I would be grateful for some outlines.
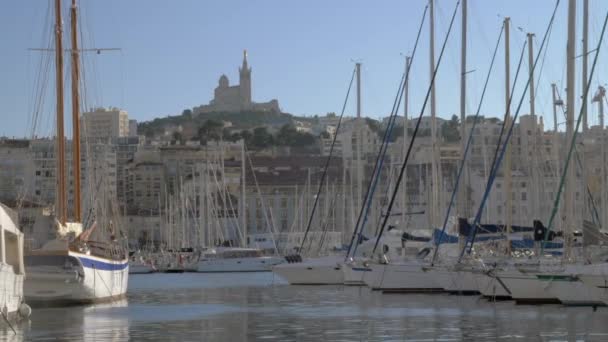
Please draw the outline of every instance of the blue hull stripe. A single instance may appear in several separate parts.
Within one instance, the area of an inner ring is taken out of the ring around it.
[[[352,270],[355,271],[362,271],[364,272],[371,271],[371,269],[367,268],[352,267]]]
[[[84,268],[93,268],[97,270],[114,271],[123,270],[128,267],[128,261],[121,263],[115,264],[82,257],[78,257]]]

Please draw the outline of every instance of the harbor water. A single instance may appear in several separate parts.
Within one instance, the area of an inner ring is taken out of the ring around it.
[[[35,309],[29,321],[14,324],[16,335],[4,324],[1,339],[9,341],[293,341],[482,341],[494,340],[509,341],[608,341],[608,308],[565,307],[558,305],[532,306],[516,305],[512,302],[489,302],[476,296],[380,294],[363,287],[323,286],[290,286],[270,273],[185,274],[155,274],[130,276],[128,299],[110,304],[63,308]]]

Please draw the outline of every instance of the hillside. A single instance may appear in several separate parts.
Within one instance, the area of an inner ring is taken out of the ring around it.
[[[193,117],[190,110],[184,110],[181,115],[169,116],[139,123],[138,126],[138,134],[145,135],[149,137],[162,134],[166,127],[174,126],[178,125],[194,127],[201,127],[207,120],[220,121],[227,121],[232,123],[232,129],[238,130],[249,129],[262,126],[269,127],[280,127],[287,124],[293,124],[294,120],[305,121],[311,121],[315,119],[304,117],[297,117],[287,113],[245,111],[241,112],[222,112],[206,113],[194,116]]]

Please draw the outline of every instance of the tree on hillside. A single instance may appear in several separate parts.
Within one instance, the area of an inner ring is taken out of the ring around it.
[[[365,122],[368,126],[373,132],[378,133],[381,131],[380,124],[379,122],[373,119],[369,118],[365,118]]]
[[[275,142],[279,145],[290,146],[294,144],[297,138],[298,133],[295,127],[291,125],[287,124],[283,125],[277,133],[275,138]]]
[[[441,135],[446,142],[456,142],[460,140],[459,123],[459,119],[457,115],[452,115],[451,119],[443,124],[441,128]]]
[[[282,146],[287,146],[298,147],[311,145],[315,143],[315,138],[312,134],[308,133],[299,132],[294,126],[287,124],[282,126],[275,136],[275,144]]]
[[[182,116],[188,117],[192,117],[192,113],[193,114],[191,109],[184,109],[182,113]]]
[[[173,145],[178,144],[182,145],[184,144],[183,137],[181,133],[177,131],[174,131],[172,135],[172,140],[171,142]]]
[[[245,145],[250,145],[252,142],[253,137],[252,133],[248,130],[244,130],[240,132],[240,135],[243,140],[245,140]]]
[[[210,140],[215,141],[220,140],[222,136],[223,130],[223,124],[221,121],[213,120],[206,120],[199,128],[198,132],[198,136],[201,142],[205,142]]]
[[[273,137],[268,131],[266,127],[258,127],[253,130],[253,135],[251,140],[251,144],[253,147],[260,148],[265,148],[269,146],[273,143]]]

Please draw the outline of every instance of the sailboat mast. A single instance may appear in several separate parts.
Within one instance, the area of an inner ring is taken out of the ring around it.
[[[56,76],[56,138],[57,148],[56,146],[57,173],[56,177],[57,181],[57,215],[60,222],[65,225],[67,218],[67,204],[65,180],[66,173],[65,166],[65,151],[64,116],[64,106],[63,91],[64,87],[63,78],[63,44],[62,40],[63,33],[61,9],[61,0],[55,0],[55,42]]]
[[[530,173],[531,185],[530,183],[532,206],[532,217],[537,219],[540,215],[540,210],[538,190],[538,166],[537,160],[538,156],[537,143],[537,119],[535,113],[535,97],[534,74],[534,54],[533,43],[534,33],[527,33],[528,47],[529,82],[529,84],[530,115],[534,121],[532,136],[532,153],[533,153],[529,169]]]
[[[586,87],[588,80],[588,29],[589,25],[588,21],[589,13],[589,0],[583,0],[583,23],[582,33],[583,37],[582,42],[582,48],[583,50],[581,54],[582,62],[582,83],[583,87]],[[583,133],[587,133],[588,128],[588,123],[587,106],[582,106],[583,126]],[[583,167],[585,164],[583,161]],[[584,172],[583,175],[587,175]]]
[[[587,56],[588,52],[588,9],[589,5],[588,0],[584,0],[583,5],[582,36],[582,53],[581,51],[582,65],[581,75],[582,81],[582,85],[581,89],[584,94],[584,92],[588,82],[588,60]],[[586,163],[585,145],[583,145],[581,155],[581,175],[583,188],[587,188],[588,170]],[[588,125],[588,120],[587,105],[582,105],[582,113],[583,127],[582,133],[583,140],[587,135],[589,126]],[[584,196],[582,212],[584,217],[588,217],[587,214],[590,204],[586,199]]]
[[[566,142],[572,141],[573,136],[575,101],[575,67],[576,11],[576,0],[569,0],[568,5],[568,18],[567,53],[567,80],[566,135]],[[573,198],[575,182],[574,163],[568,163],[568,169],[566,170],[564,207],[566,210],[566,219],[564,229],[564,236],[566,236],[566,244],[565,257],[568,257],[570,244],[570,238],[569,233],[573,226],[573,216],[574,212],[573,208],[574,202]]]
[[[80,103],[79,82],[80,74],[78,38],[77,31],[77,9],[76,0],[72,0],[71,13],[71,78],[72,108],[72,127],[73,132],[72,145],[72,162],[73,184],[74,220],[79,223],[82,219],[81,208],[81,187],[80,182],[81,178],[80,173],[81,169],[80,164]]]
[[[408,129],[409,127],[408,122],[409,100],[409,79],[408,70],[411,70],[410,66],[411,62],[411,56],[405,56],[405,68],[406,78],[403,91],[404,103],[403,145],[403,149],[402,162],[404,161],[406,156],[406,152],[408,148],[409,141],[408,134]],[[403,230],[405,231],[407,222],[405,214],[407,211],[408,206],[407,201],[407,182],[404,182],[402,186],[403,190],[402,191],[403,195],[402,212],[401,221]],[[406,175],[407,177],[407,170]]]
[[[560,147],[558,130],[557,113],[557,107],[562,102],[558,102],[557,93],[557,86],[554,82],[550,85],[552,86],[553,116],[554,125],[553,134],[553,158],[555,162],[555,169],[557,175],[561,174],[561,165],[559,153]],[[561,220],[556,220],[556,225],[555,223],[556,230],[560,230],[561,226]]]
[[[458,203],[459,207],[458,214],[464,217],[468,217],[468,206],[466,193],[468,186],[467,164],[465,159],[465,139],[466,131],[465,127],[466,115],[466,79],[467,51],[467,0],[463,0],[461,9],[462,13],[461,48],[461,57],[460,102],[460,155],[463,160],[464,165],[463,172],[465,186],[458,187]]]
[[[437,216],[439,211],[439,182],[437,152],[437,143],[436,112],[436,102],[435,83],[432,81],[431,88],[430,100],[431,122],[431,134],[432,148],[431,169],[432,185],[430,219],[430,223],[431,229],[435,228],[438,224]],[[434,0],[429,0],[430,36],[430,49],[429,54],[430,80],[432,80],[435,67],[434,44]]]
[[[363,172],[362,149],[363,140],[362,133],[362,124],[363,126],[361,115],[361,63],[356,63],[356,75],[357,101],[356,99],[357,107],[357,122],[356,126],[357,132],[357,151],[356,155],[357,161],[357,187],[357,207],[361,207],[364,205],[363,200]]]
[[[608,223],[606,217],[607,212],[606,207],[607,198],[606,193],[606,151],[605,147],[606,141],[605,137],[604,116],[604,99],[606,90],[603,86],[599,86],[596,94],[593,100],[598,102],[598,107],[599,123],[601,131],[600,140],[601,156],[601,160],[602,164],[601,171],[599,186],[601,199],[601,211],[600,215],[601,219],[601,223],[602,229],[606,227]]]
[[[242,175],[241,173],[242,181],[242,186],[240,215],[241,219],[242,228],[242,232],[244,239],[243,243],[243,247],[248,247],[248,234],[246,214],[246,160],[245,141],[243,138],[241,141],[241,155],[242,163],[241,167]]]
[[[504,182],[505,183],[506,209],[506,230],[509,235],[511,231],[512,221],[512,190],[511,167],[511,146],[510,139],[506,139],[507,147],[505,157]],[[505,123],[505,127],[510,127],[511,122],[510,103],[510,44],[510,18],[506,17],[504,20],[505,38],[505,104],[506,108]],[[510,244],[508,244],[507,250],[510,251]]]

